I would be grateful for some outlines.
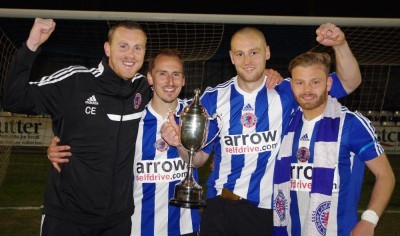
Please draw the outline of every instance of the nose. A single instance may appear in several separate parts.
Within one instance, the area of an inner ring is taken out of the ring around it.
[[[172,74],[168,74],[167,78],[167,82],[168,86],[172,86],[174,84],[174,80]]]
[[[304,87],[304,91],[307,92],[311,92],[312,90],[312,85],[308,83],[305,83]]]
[[[247,64],[251,61],[251,56],[246,54],[244,54],[244,63]]]
[[[129,50],[127,50],[126,55],[131,58],[134,58],[135,56],[135,49],[133,48]]]

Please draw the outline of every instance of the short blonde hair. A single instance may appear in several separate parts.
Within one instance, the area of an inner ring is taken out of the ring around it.
[[[291,61],[289,65],[289,73],[291,74],[293,69],[296,67],[300,66],[302,67],[306,67],[314,65],[322,65],[325,69],[326,74],[328,75],[330,70],[331,62],[331,57],[326,53],[309,52],[311,51],[304,53],[296,57],[292,60]]]

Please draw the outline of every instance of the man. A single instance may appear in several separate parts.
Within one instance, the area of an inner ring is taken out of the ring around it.
[[[292,77],[291,84],[295,98],[301,108],[297,110],[282,143],[282,147],[293,147],[281,149],[275,166],[274,217],[277,235],[374,235],[374,229],[390,198],[394,187],[394,175],[383,149],[379,143],[371,122],[360,114],[351,112],[334,98],[328,95],[332,85],[332,79],[329,75],[330,63],[329,54],[308,52],[298,56],[290,62],[289,69]],[[368,206],[368,210],[364,211],[360,221],[358,221],[357,207],[364,173],[365,164],[375,176],[376,180]]]
[[[135,212],[132,218],[133,229],[131,236],[147,235],[167,235],[171,236],[188,235],[197,235],[200,224],[200,214],[198,209],[181,208],[178,206],[169,205],[169,200],[173,197],[175,185],[179,183],[185,176],[187,172],[187,166],[184,161],[180,158],[178,152],[175,147],[171,147],[162,139],[159,131],[168,113],[174,110],[179,114],[187,103],[183,100],[177,99],[185,82],[184,69],[184,63],[180,53],[176,50],[166,49],[151,57],[148,70],[147,77],[149,82],[153,88],[153,97],[146,109],[142,117],[139,128],[138,138],[136,145],[135,159],[133,168],[134,172],[134,194]],[[197,169],[194,176],[197,178]]]
[[[82,66],[72,66],[61,70],[36,82],[29,83],[30,71],[35,58],[39,54],[41,45],[50,37],[56,25],[52,19],[36,18],[27,41],[18,51],[10,67],[8,77],[5,83],[2,104],[3,109],[11,112],[33,114],[50,114],[53,121],[53,131],[61,140],[60,144],[70,146],[72,154],[67,165],[61,165],[62,172],[53,169],[48,179],[44,205],[44,215],[41,230],[42,236],[49,235],[67,236],[74,235],[129,235],[131,230],[131,216],[134,210],[133,198],[132,175],[133,156],[135,152],[135,143],[141,114],[151,97],[151,90],[146,78],[138,73],[143,64],[147,38],[145,33],[139,25],[131,21],[123,21],[113,26],[108,33],[108,40],[104,43],[105,56],[97,68],[88,69]]]
[[[214,158],[214,169],[210,176],[207,197],[207,205],[203,213],[200,230],[201,235],[271,235],[273,228],[272,198],[273,194],[273,176],[275,161],[280,145],[281,138],[289,122],[292,111],[296,106],[290,86],[289,80],[286,80],[274,90],[265,88],[266,77],[262,73],[270,56],[269,47],[262,32],[254,28],[246,27],[236,32],[231,39],[231,45],[230,56],[237,72],[237,76],[224,83],[212,88],[207,88],[201,99],[202,104],[207,110],[209,114],[222,114],[222,129],[214,144],[215,151]],[[360,83],[361,77],[357,62],[352,54],[342,31],[330,22],[320,26],[317,32],[317,41],[323,45],[332,47],[335,51],[338,63],[336,70],[344,89],[339,82],[336,74],[332,74],[334,81],[332,93],[336,96],[341,97],[354,90]],[[180,155],[186,160],[187,156],[180,144],[180,130],[170,115],[170,122],[165,123],[162,129],[162,137],[172,146],[178,146]],[[211,151],[209,147],[205,147],[202,151],[198,152],[193,161],[196,166],[202,166],[207,160]],[[209,134],[212,138],[219,128],[210,126]]]

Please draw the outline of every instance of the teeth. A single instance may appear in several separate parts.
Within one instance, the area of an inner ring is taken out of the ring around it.
[[[123,62],[124,65],[128,66],[132,66],[135,64],[132,62]]]

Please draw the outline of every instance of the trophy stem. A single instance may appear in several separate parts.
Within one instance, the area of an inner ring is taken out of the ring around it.
[[[204,200],[202,200],[202,188],[196,181],[193,176],[193,170],[194,166],[192,162],[196,151],[191,150],[188,152],[189,156],[189,160],[187,174],[185,178],[181,182],[175,186],[174,197],[170,201],[171,204],[186,208],[193,208],[204,207],[206,204]]]
[[[189,156],[189,161],[188,166],[187,177],[193,176],[193,170],[194,166],[193,163],[193,159],[195,155],[195,152],[192,150],[191,150],[188,152]]]

